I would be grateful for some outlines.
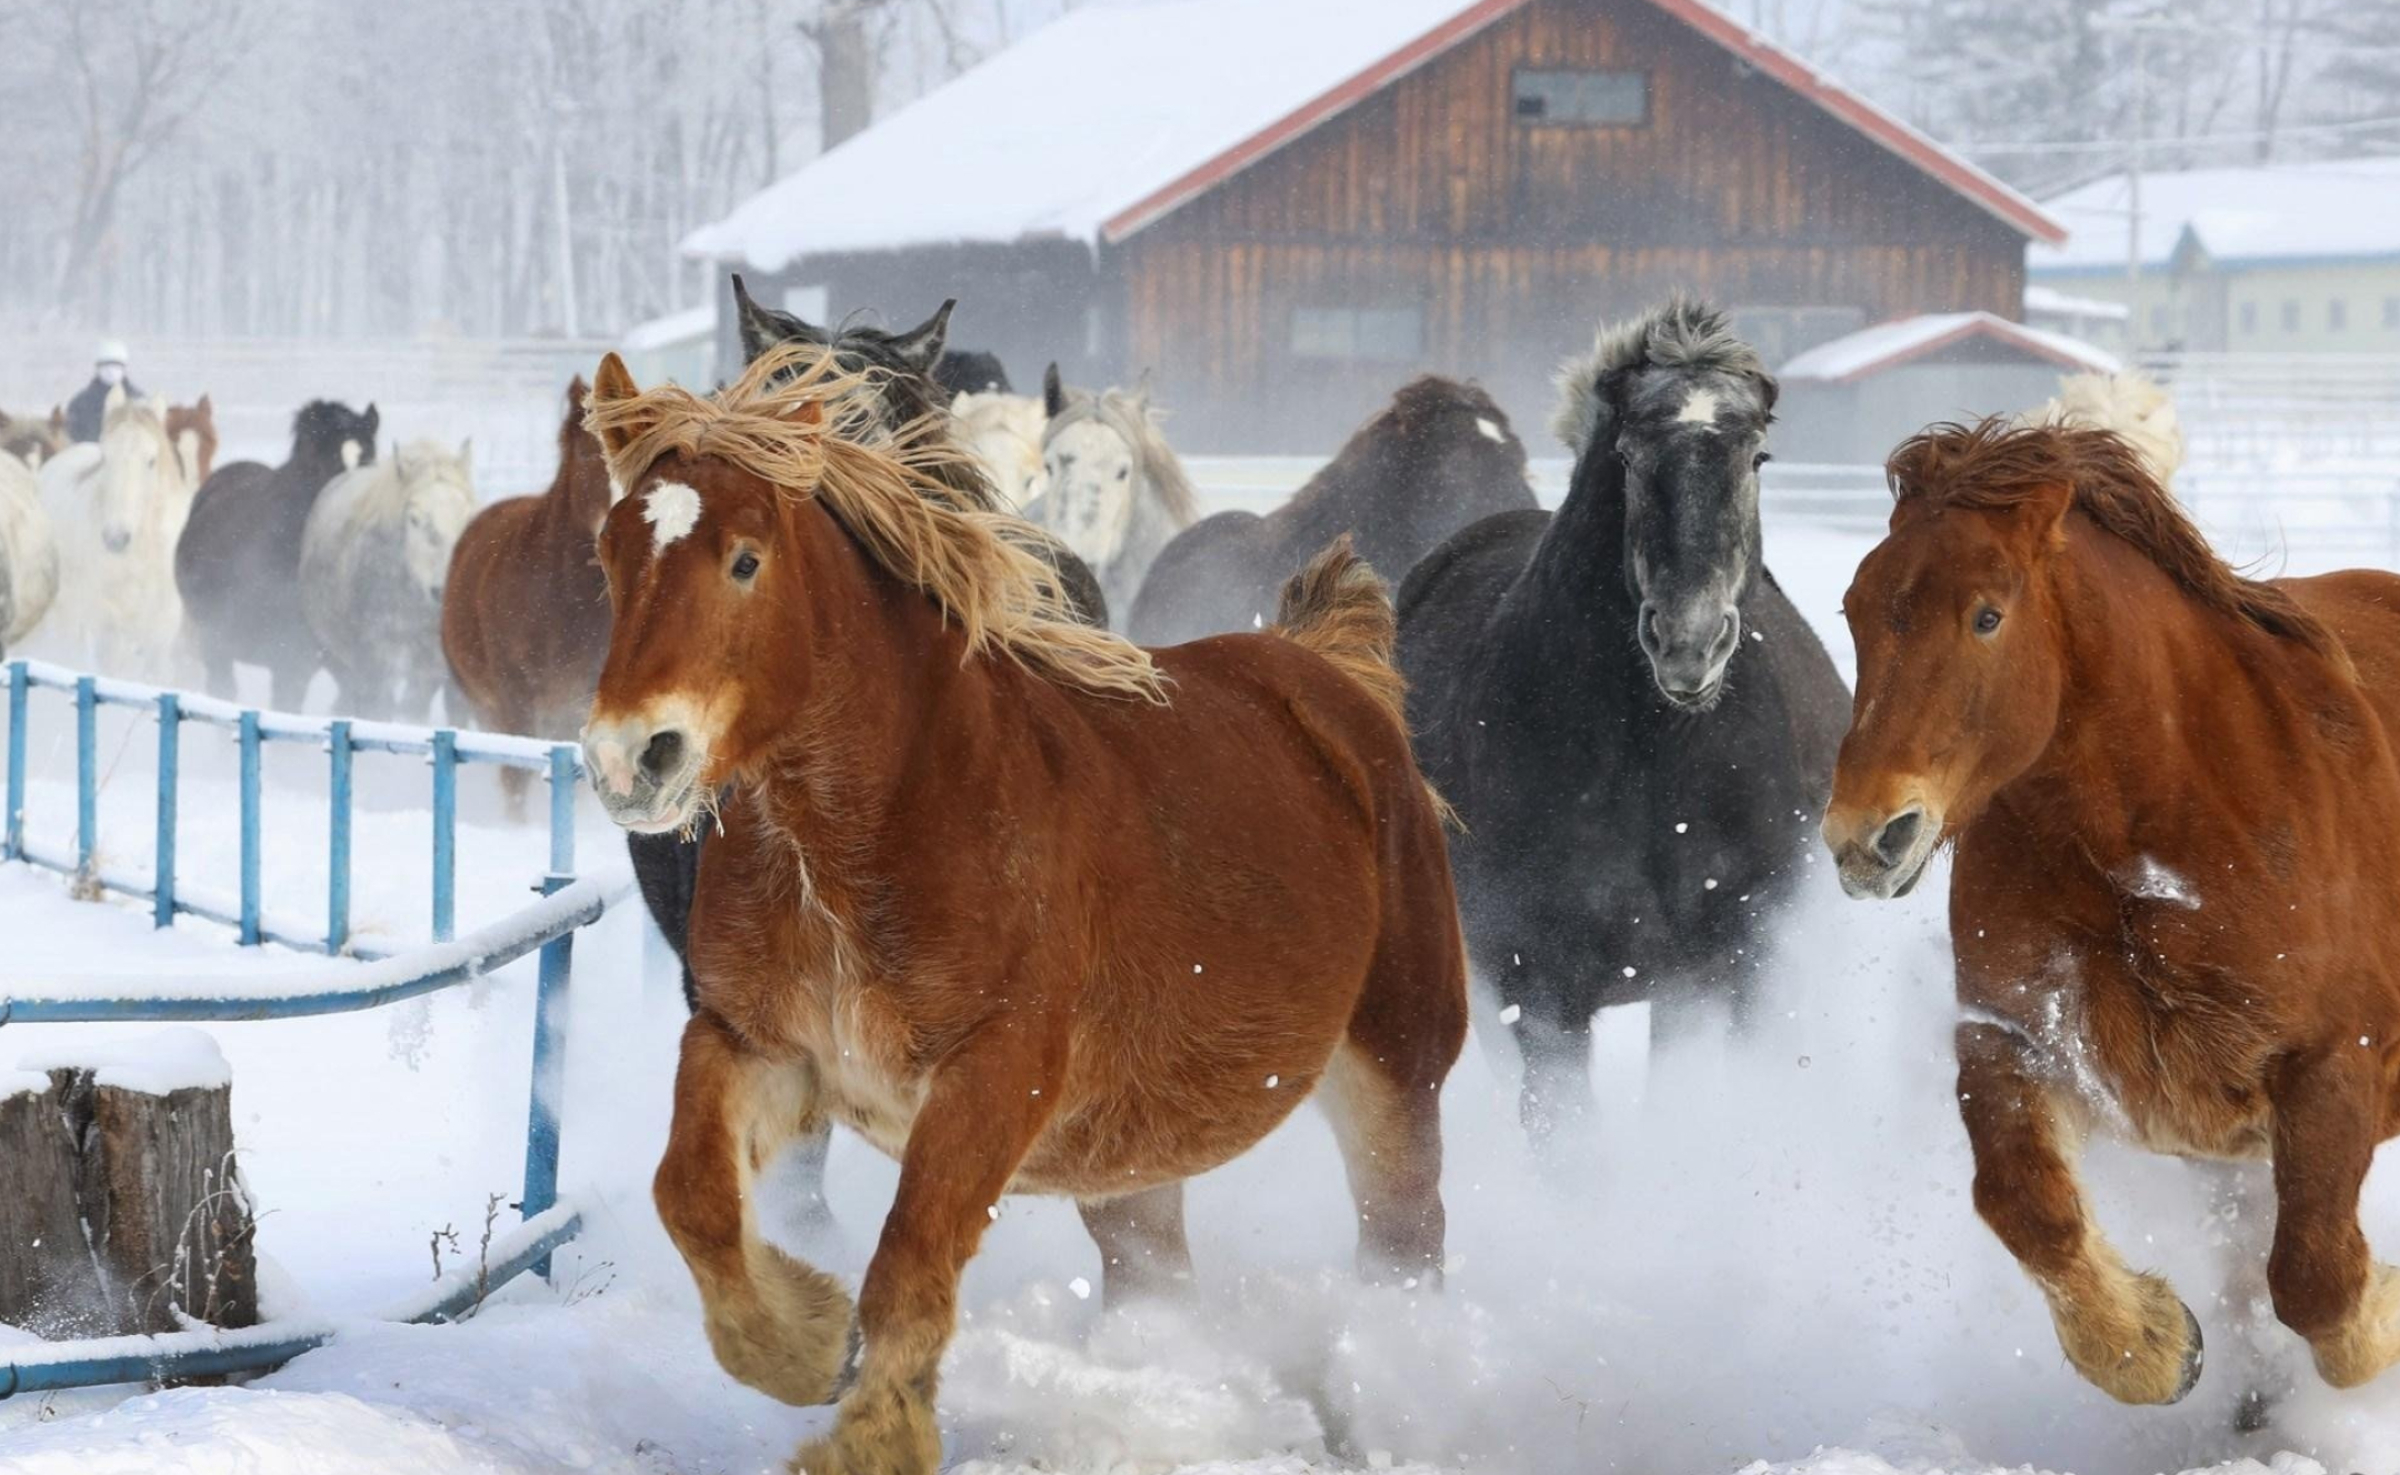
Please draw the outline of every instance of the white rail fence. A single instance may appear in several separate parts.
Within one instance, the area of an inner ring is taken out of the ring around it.
[[[2400,566],[2400,450],[2384,462],[2335,460],[2299,465],[2188,464],[2176,479],[2176,491],[2227,556],[2239,562],[2290,557],[2310,567],[2347,563]],[[1891,501],[1880,466],[1770,462],[1762,475],[1762,511],[1769,524],[1798,523],[1874,535],[1887,524]],[[1192,457],[1186,464],[1209,511],[1240,509],[1263,513],[1280,504],[1324,463],[1318,457]],[[1531,463],[1535,494],[1545,506],[1556,506],[1565,495],[1570,464],[1552,457]]]

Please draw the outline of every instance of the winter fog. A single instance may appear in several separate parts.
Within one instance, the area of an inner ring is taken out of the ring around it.
[[[2400,1467],[2400,1187],[2378,1149],[2400,1106],[2400,440],[2400,3],[2310,0],[0,0],[0,1475],[419,1472],[1209,1475],[2341,1475]]]

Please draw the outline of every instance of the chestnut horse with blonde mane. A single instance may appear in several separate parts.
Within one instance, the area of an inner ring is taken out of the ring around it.
[[[1180,1183],[1250,1148],[1313,1091],[1328,1107],[1356,1201],[1363,1271],[1432,1283],[1442,1271],[1439,1092],[1466,1030],[1465,966],[1437,805],[1410,756],[1390,654],[1395,623],[1379,580],[1343,548],[1294,579],[1278,627],[1151,653],[1073,621],[1047,565],[1012,537],[1013,519],[945,494],[935,472],[960,451],[936,416],[889,426],[876,383],[812,347],[774,347],[717,397],[636,387],[613,354],[599,368],[589,414],[625,494],[600,535],[616,626],[583,743],[601,800],[622,826],[657,833],[710,823],[688,935],[697,1006],[683,1038],[669,1143],[654,1183],[658,1211],[697,1280],[715,1355],[741,1381],[796,1405],[841,1398],[835,1426],[795,1460],[813,1475],[933,1471],[941,1455],[932,1394],[963,1267],[1009,1191],[1072,1196],[1101,1249],[1110,1298],[1188,1280]],[[901,1163],[899,1188],[857,1300],[763,1239],[752,1187],[779,1149],[828,1119],[846,1123]]]
[[[2171,1403],[2190,1390],[2202,1366],[2200,1325],[2163,1278],[2130,1269],[2093,1220],[2073,1165],[2087,1133],[2108,1129],[2154,1151],[2208,1159],[2271,1159],[2277,1209],[2265,1274],[2277,1316],[2310,1343],[2320,1375],[2343,1388],[2365,1382],[2400,1357],[2400,1275],[2373,1260],[2358,1221],[2358,1193],[2378,1143],[2400,1129],[2400,801],[2400,577],[2366,570],[2254,583],[2226,567],[2128,443],[2106,430],[1938,426],[1901,445],[1888,465],[1897,501],[1888,538],[1864,560],[1843,604],[1859,656],[1854,724],[1842,747],[1824,832],[1851,895],[1889,898],[1909,891],[1940,844],[1954,844],[1949,918],[1960,1005],[1957,1096],[1974,1155],[1976,1209],[2045,1294],[2065,1356],[2089,1381],[2126,1403]]]
[[[555,738],[572,737],[594,689],[611,630],[607,594],[593,549],[598,530],[611,505],[611,484],[599,443],[583,425],[586,387],[579,375],[569,386],[558,435],[559,467],[549,488],[542,493],[505,499],[484,507],[465,525],[453,548],[442,594],[439,643],[456,687],[482,724],[512,734]],[[502,782],[512,813],[521,807],[529,777],[519,770],[503,769]]]

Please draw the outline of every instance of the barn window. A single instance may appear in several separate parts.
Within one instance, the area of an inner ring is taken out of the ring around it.
[[[1649,122],[1648,73],[1636,70],[1569,70],[1518,68],[1512,73],[1513,111],[1518,123],[1531,126],[1642,126]]]
[[[2258,315],[2256,301],[2242,301],[2238,308],[2238,322],[2240,332],[2245,335],[2255,334],[2258,330]]]
[[[2280,325],[2283,331],[2289,333],[2299,331],[2301,326],[2301,303],[2296,299],[2284,299],[2280,305]]]
[[[2333,331],[2341,331],[2347,328],[2346,300],[2339,298],[2331,298],[2327,304],[2327,328]]]
[[[1423,339],[1422,311],[1417,308],[1327,308],[1303,307],[1293,310],[1289,350],[1295,357],[1413,363],[1421,354]]]

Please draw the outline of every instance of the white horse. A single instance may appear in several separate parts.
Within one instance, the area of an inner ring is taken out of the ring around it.
[[[1045,373],[1046,423],[1042,445],[1048,488],[1024,516],[1042,525],[1086,562],[1099,580],[1110,612],[1120,624],[1130,613],[1143,578],[1163,547],[1198,518],[1197,499],[1182,465],[1156,425],[1146,387],[1130,392],[1112,389],[1099,393],[1064,388],[1054,362]]]
[[[2057,425],[2113,431],[2136,451],[2160,486],[2170,486],[2185,457],[2185,445],[2175,404],[2165,389],[2139,372],[2126,371],[2113,374],[2085,373],[2061,377],[2058,395],[2019,417],[2019,424]]]
[[[55,599],[59,585],[59,553],[51,519],[41,500],[39,481],[32,467],[16,456],[0,450],[0,652],[22,641],[43,619]]]
[[[1042,400],[997,391],[960,393],[951,406],[959,438],[977,455],[992,483],[1011,508],[1021,512],[1035,503],[1047,487],[1042,448],[1046,417]]]
[[[110,391],[100,442],[95,446],[75,446],[46,463],[41,472],[41,498],[54,521],[60,550],[61,578],[56,623],[77,647],[77,657],[106,674],[165,682],[174,680],[183,609],[174,574],[174,556],[195,492],[177,448],[165,429],[163,400],[125,401],[121,388]]]
[[[409,717],[424,713],[446,682],[446,666],[439,638],[442,599],[454,545],[477,508],[471,475],[471,441],[452,452],[438,443],[420,440],[399,448],[389,460],[344,472],[319,492],[305,527],[299,572],[302,606],[340,689],[343,709],[371,716]]]

